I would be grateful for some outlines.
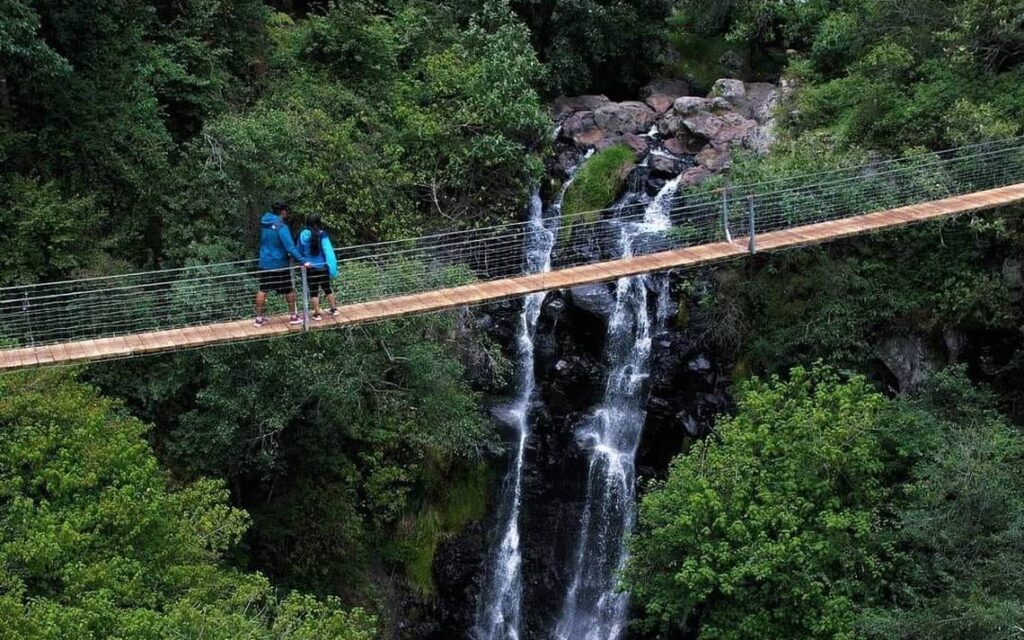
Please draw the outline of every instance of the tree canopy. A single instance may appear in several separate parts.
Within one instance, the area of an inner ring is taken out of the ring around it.
[[[220,480],[201,479],[179,486],[170,481],[144,439],[146,426],[91,388],[62,373],[0,377],[0,561],[0,637],[23,640],[69,638],[235,638],[368,640],[374,636],[374,620],[358,610],[344,611],[334,599],[318,600],[304,594],[279,594],[262,575],[237,570],[227,561],[250,522],[245,512],[228,504],[228,492]]]

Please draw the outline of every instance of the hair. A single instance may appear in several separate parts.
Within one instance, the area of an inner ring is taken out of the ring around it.
[[[306,224],[311,233],[310,244],[310,254],[313,256],[319,256],[322,252],[322,243],[325,232],[323,228],[322,218],[319,214],[313,213],[308,216]]]
[[[278,214],[288,209],[288,205],[284,202],[280,201],[277,201],[272,204],[271,209],[273,213]]]

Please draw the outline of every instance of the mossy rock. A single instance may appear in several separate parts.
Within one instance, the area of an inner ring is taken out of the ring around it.
[[[565,194],[563,202],[563,238],[571,234],[574,223],[588,223],[597,220],[598,212],[613,203],[618,195],[635,161],[635,152],[625,144],[615,144],[594,154],[583,165]]]
[[[446,480],[443,498],[437,502],[425,504],[416,512],[408,515],[398,525],[398,540],[392,553],[392,558],[404,564],[409,585],[423,598],[432,598],[436,593],[432,570],[435,554],[440,543],[445,539],[458,533],[470,522],[479,521],[486,518],[493,476],[486,464],[478,463],[459,470]]]

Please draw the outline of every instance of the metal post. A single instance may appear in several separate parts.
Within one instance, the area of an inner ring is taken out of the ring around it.
[[[29,309],[30,305],[27,290],[23,295],[22,311],[25,318],[25,325],[28,337],[29,346],[34,346],[34,339],[32,329],[31,314],[30,316]]]
[[[309,290],[307,273],[308,271],[305,267],[300,267],[301,273],[302,292],[303,300],[303,330],[308,332],[310,319],[309,308]]]
[[[722,192],[722,223],[726,240],[731,244],[732,240],[729,225],[728,188],[724,188]]]
[[[756,253],[755,219],[755,209],[754,196],[749,194],[748,199],[749,234],[749,252],[752,254]]]

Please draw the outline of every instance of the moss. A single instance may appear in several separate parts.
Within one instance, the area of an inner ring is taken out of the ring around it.
[[[447,484],[440,501],[424,504],[417,512],[406,517],[399,526],[399,559],[404,564],[406,577],[410,585],[423,597],[433,597],[436,589],[433,579],[432,569],[436,550],[443,540],[458,533],[470,522],[479,521],[485,517],[490,496],[491,474],[486,465],[480,464],[469,467],[454,474]]]
[[[598,152],[588,159],[580,169],[575,179],[566,192],[563,202],[563,217],[568,221],[563,227],[563,233],[567,234],[571,233],[573,222],[591,222],[597,217],[595,212],[612,204],[619,192],[628,174],[627,168],[635,161],[634,150],[623,144],[616,144]]]

